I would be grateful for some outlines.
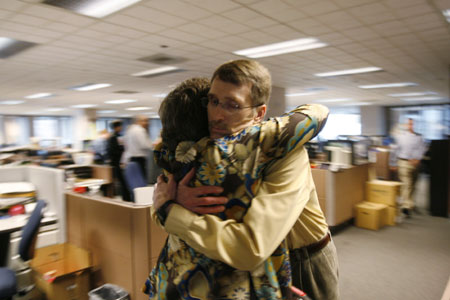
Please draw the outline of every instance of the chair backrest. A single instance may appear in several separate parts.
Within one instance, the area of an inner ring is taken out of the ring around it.
[[[125,180],[127,184],[129,190],[131,194],[131,198],[134,200],[133,190],[139,187],[143,187],[147,186],[147,183],[142,173],[142,170],[137,162],[132,161],[130,162],[129,162],[125,168]]]
[[[19,244],[19,254],[23,261],[27,261],[33,258],[34,254],[35,244],[37,237],[41,220],[43,216],[43,209],[46,205],[45,201],[41,200],[38,200],[34,210],[31,215],[26,225],[23,227],[22,232],[21,240]]]

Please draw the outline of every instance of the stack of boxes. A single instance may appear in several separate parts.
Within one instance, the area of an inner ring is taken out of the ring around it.
[[[400,189],[401,183],[393,181],[373,180],[366,183],[366,202],[362,202],[356,205],[356,217],[355,224],[356,226],[368,229],[377,230],[386,225],[392,226],[396,224],[399,209],[398,206],[398,199],[400,195]]]

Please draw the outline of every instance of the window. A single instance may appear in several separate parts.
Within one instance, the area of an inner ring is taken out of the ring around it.
[[[360,114],[355,113],[347,111],[338,111],[334,112],[330,112],[327,122],[325,126],[322,130],[318,136],[319,139],[327,139],[325,140],[336,139],[340,135],[361,135],[361,123]]]
[[[3,143],[7,146],[18,146],[25,145],[29,144],[30,136],[30,131],[29,120],[27,117],[9,116],[4,116],[3,119],[4,139]]]
[[[450,105],[423,105],[421,106],[414,106],[390,108],[390,121],[391,135],[396,131],[402,129],[408,118],[412,118],[414,121],[414,131],[422,135],[423,138],[427,140],[440,139],[445,139],[449,133],[450,117]]]

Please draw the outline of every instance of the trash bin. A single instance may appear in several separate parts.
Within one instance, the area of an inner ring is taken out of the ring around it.
[[[129,300],[129,295],[127,291],[120,287],[116,285],[112,284],[105,284],[93,290],[92,290],[88,293],[89,297],[89,300]]]

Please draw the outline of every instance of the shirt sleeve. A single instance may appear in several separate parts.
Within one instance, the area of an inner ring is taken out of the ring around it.
[[[260,145],[264,153],[268,156],[274,158],[278,158],[282,157],[288,152],[295,148],[301,146],[316,136],[325,125],[329,111],[327,107],[319,104],[307,104],[298,107],[286,114],[280,117],[270,119],[261,125]]]
[[[165,229],[168,233],[177,235],[196,250],[212,259],[221,261],[237,269],[250,271],[256,268],[268,258],[287,235],[299,217],[309,198],[311,187],[307,180],[309,164],[307,153],[302,146],[292,151],[285,157],[277,161],[267,169],[262,184],[244,218],[242,223],[231,220],[222,220],[213,215],[198,215],[178,205],[174,205],[170,211],[165,224]]]

